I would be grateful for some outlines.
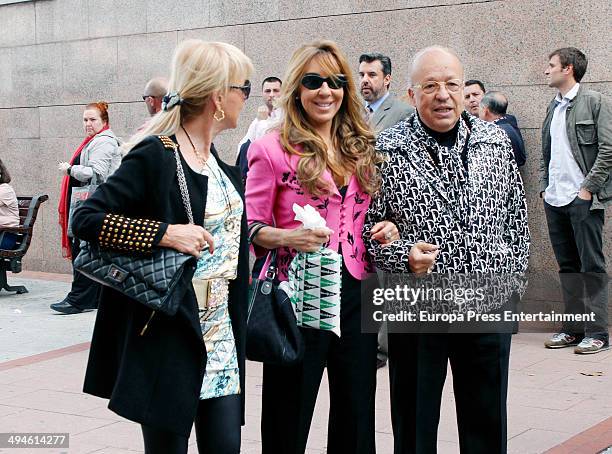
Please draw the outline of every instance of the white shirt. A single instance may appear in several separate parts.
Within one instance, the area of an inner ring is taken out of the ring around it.
[[[281,108],[275,108],[270,114],[268,118],[262,120],[255,118],[249,127],[247,133],[238,144],[236,156],[240,155],[240,147],[248,140],[252,142],[265,135],[271,130],[278,126],[282,120],[283,112]]]
[[[577,94],[580,85],[576,83],[572,89],[563,97],[558,93],[556,99],[558,104],[555,108],[550,126],[551,146],[551,157],[549,165],[549,184],[545,191],[544,199],[550,205],[559,207],[568,205],[575,199],[585,178],[573,156],[568,139],[566,127],[566,112],[570,102]]]

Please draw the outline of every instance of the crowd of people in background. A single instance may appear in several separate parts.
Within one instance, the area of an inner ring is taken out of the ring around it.
[[[389,364],[394,453],[435,453],[442,392],[449,361],[452,369],[461,453],[506,453],[508,369],[511,333],[421,334],[390,333],[383,323],[378,335],[361,332],[361,281],[372,273],[526,273],[530,244],[525,193],[519,168],[538,153],[528,153],[516,118],[508,113],[509,97],[500,91],[487,91],[481,80],[466,80],[461,58],[451,49],[434,45],[418,51],[412,61],[408,94],[401,98],[391,93],[392,67],[390,56],[365,52],[353,66],[335,42],[320,40],[300,46],[292,55],[283,78],[267,75],[261,85],[262,106],[235,150],[236,166],[225,164],[212,143],[218,134],[237,127],[241,111],[251,92],[252,60],[229,44],[187,40],[176,49],[169,79],[156,77],[147,83],[142,97],[150,117],[125,144],[111,132],[107,103],[89,103],[82,114],[85,137],[68,162],[58,163],[62,179],[59,206],[62,254],[72,260],[79,254],[81,239],[114,250],[138,252],[164,246],[199,258],[192,285],[175,317],[152,313],[142,305],[75,272],[70,293],[50,308],[65,315],[98,308],[84,391],[108,399],[111,410],[141,425],[146,454],[186,454],[193,423],[200,453],[240,453],[241,426],[244,422],[246,314],[249,279],[266,276],[273,250],[278,281],[287,280],[290,263],[298,253],[314,252],[325,246],[341,255],[341,335],[303,327],[304,359],[293,366],[264,364],[261,415],[262,453],[304,454],[323,371],[327,368],[330,401],[327,453],[374,454],[376,369]],[[596,321],[585,324],[568,323],[544,343],[547,348],[575,347],[577,355],[608,350],[607,275],[602,243],[604,207],[612,203],[612,103],[607,97],[580,84],[588,66],[585,54],[570,46],[551,52],[546,73],[548,85],[559,91],[546,110],[542,134],[540,186],[551,242],[559,267],[566,313],[596,312]],[[0,160],[0,226],[19,224],[17,202],[8,171]],[[313,205],[328,227],[305,230],[295,218],[294,205]],[[78,210],[70,211],[79,188],[91,189]],[[11,249],[15,239],[4,235],[0,249]],[[137,239],[137,225],[148,229],[145,239]],[[258,260],[249,269],[249,243]],[[184,169],[184,184],[177,183],[179,168]]]

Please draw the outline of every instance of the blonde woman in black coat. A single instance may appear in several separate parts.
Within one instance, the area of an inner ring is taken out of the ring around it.
[[[220,160],[211,142],[218,132],[236,127],[239,114],[250,92],[251,61],[238,49],[228,44],[188,40],[179,45],[174,56],[168,94],[164,98],[163,110],[152,119],[148,126],[125,146],[129,151],[118,170],[83,206],[74,217],[73,228],[78,237],[106,248],[127,251],[146,251],[158,247],[167,247],[199,258],[196,274],[176,315],[171,317],[155,312],[127,297],[108,288],[103,289],[94,332],[84,388],[85,392],[110,399],[109,408],[122,416],[141,424],[146,454],[186,454],[191,429],[194,422],[199,451],[208,454],[235,454],[240,452],[240,428],[244,421],[245,334],[247,294],[241,290],[248,286],[248,255],[242,183],[238,170]],[[185,175],[195,224],[189,224],[178,183],[174,148],[177,144]],[[207,299],[206,285],[213,289]]]

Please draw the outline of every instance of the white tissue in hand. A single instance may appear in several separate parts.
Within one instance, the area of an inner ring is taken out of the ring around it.
[[[293,206],[293,210],[295,214],[295,220],[301,222],[305,229],[313,229],[326,228],[326,221],[315,208],[308,204],[302,207],[295,203],[294,202]]]

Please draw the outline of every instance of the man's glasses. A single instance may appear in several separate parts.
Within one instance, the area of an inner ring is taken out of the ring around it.
[[[154,98],[152,99],[162,98],[160,97],[162,96],[158,97],[151,95],[143,95],[142,97],[143,101],[145,101],[146,103],[147,98]]]
[[[419,84],[414,85],[411,87],[420,89],[427,94],[431,94],[439,90],[443,85],[449,93],[457,93],[461,91],[463,87],[463,81],[459,79],[452,79],[447,81],[430,81]]]
[[[245,100],[249,98],[251,90],[251,82],[248,80],[246,80],[243,86],[230,85],[229,89],[237,89],[241,90],[245,98]]]
[[[343,74],[337,74],[328,78],[324,78],[318,74],[314,73],[307,73],[302,77],[301,83],[304,87],[310,90],[314,90],[319,89],[325,81],[330,89],[338,89],[346,87],[348,83],[347,77]]]

